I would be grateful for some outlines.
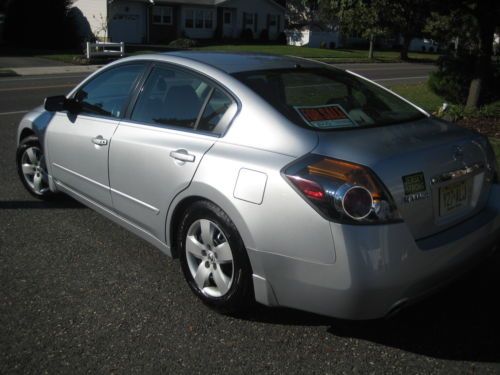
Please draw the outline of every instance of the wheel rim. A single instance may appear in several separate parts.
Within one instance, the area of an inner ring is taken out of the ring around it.
[[[220,228],[216,224],[209,220],[205,219],[199,219],[191,224],[186,236],[185,247],[187,262],[191,275],[195,283],[201,292],[207,296],[212,297],[222,297],[230,290],[234,277],[234,267],[232,251],[226,237]]]
[[[39,147],[33,146],[27,148],[23,153],[21,157],[21,166],[24,179],[33,192],[40,195],[46,194],[49,190],[48,183],[48,175],[45,166],[44,157]]]

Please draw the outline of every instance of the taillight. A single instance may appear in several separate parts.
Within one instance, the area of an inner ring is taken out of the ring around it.
[[[353,163],[312,154],[287,167],[283,172],[285,176],[302,196],[315,208],[330,220],[353,223],[371,224],[392,222],[402,220],[389,192],[369,168]]]

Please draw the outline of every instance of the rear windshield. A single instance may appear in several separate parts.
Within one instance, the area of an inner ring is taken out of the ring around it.
[[[236,73],[234,76],[256,92],[290,120],[300,125],[320,129],[332,129],[364,127],[386,125],[412,121],[425,117],[419,110],[385,90],[355,76],[339,70],[324,68],[297,68],[295,69],[284,69],[253,71]]]

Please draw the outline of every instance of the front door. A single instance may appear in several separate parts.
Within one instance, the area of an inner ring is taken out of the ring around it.
[[[144,68],[142,64],[130,64],[106,70],[83,85],[77,91],[74,96],[78,103],[79,109],[73,113],[57,112],[48,127],[46,137],[48,158],[52,176],[57,183],[95,202],[108,207],[112,207],[111,197],[109,189],[108,164],[108,152],[112,137],[122,116],[130,93],[137,79]]]

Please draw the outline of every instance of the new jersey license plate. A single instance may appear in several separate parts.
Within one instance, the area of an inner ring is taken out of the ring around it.
[[[467,204],[468,198],[467,184],[466,181],[460,181],[462,182],[455,183],[439,189],[440,201],[440,216],[444,216],[454,212],[463,207]]]

